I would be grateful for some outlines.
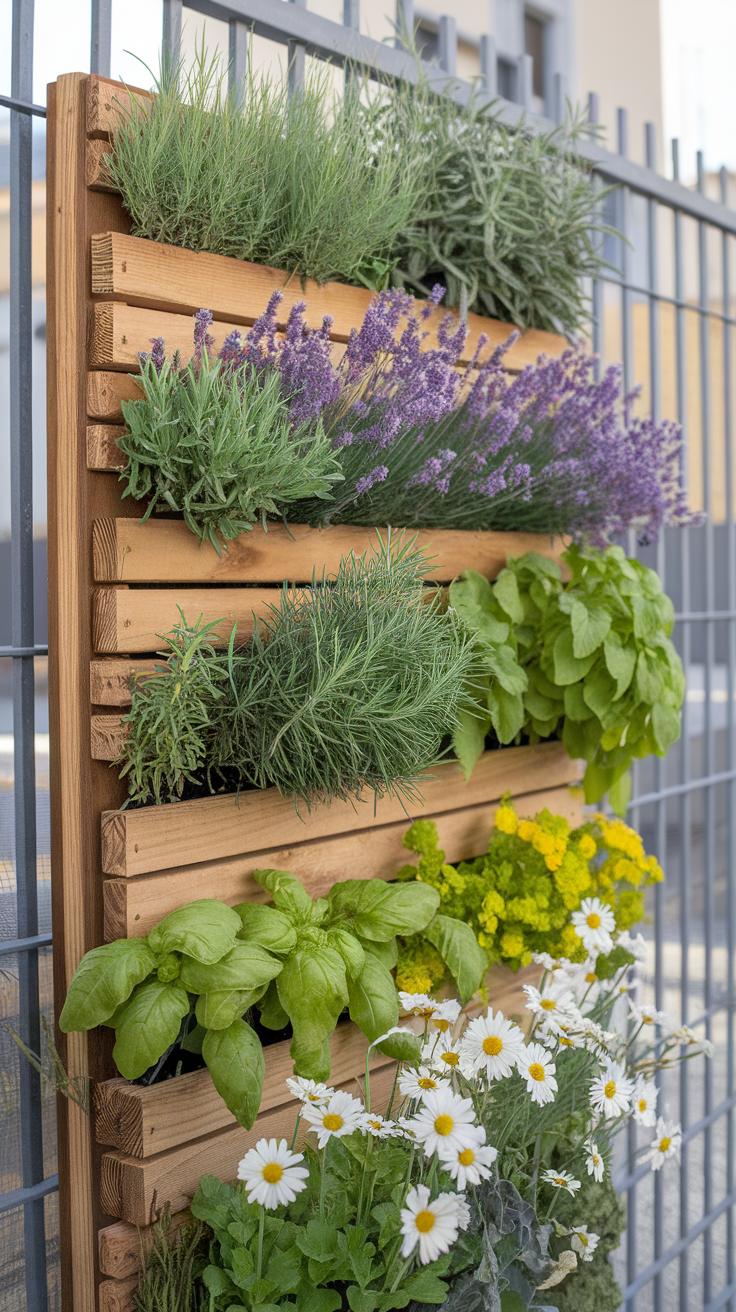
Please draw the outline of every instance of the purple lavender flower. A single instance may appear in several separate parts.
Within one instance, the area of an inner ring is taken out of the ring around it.
[[[192,365],[196,374],[198,375],[204,358],[209,362],[211,348],[214,344],[214,337],[207,332],[213,321],[213,315],[211,311],[206,309],[200,309],[195,316],[194,341],[194,353],[192,359]]]
[[[157,373],[160,374],[166,360],[164,338],[160,337],[150,339],[152,347],[149,358]]]
[[[385,465],[378,465],[371,470],[367,475],[359,479],[356,484],[356,493],[359,497],[371,489],[377,483],[382,482],[388,477],[389,471]]]

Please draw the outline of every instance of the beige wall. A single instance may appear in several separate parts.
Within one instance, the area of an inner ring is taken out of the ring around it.
[[[616,110],[621,105],[629,110],[629,153],[632,159],[644,162],[644,122],[651,121],[657,125],[658,167],[662,168],[662,97],[660,0],[576,0],[575,32],[577,45],[575,79],[577,97],[583,101],[591,90],[600,96],[600,119],[606,130],[605,143],[609,149],[616,150]]]

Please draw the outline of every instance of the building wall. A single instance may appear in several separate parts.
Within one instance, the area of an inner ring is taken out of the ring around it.
[[[625,105],[629,114],[629,154],[635,160],[644,162],[644,124],[649,120],[657,126],[658,164],[662,168],[662,133],[663,111],[661,53],[660,0],[575,0],[574,26],[576,47],[573,81],[578,99],[584,99],[591,90],[597,92],[600,99],[600,120],[605,129],[604,141],[609,149],[616,150],[616,109]]]

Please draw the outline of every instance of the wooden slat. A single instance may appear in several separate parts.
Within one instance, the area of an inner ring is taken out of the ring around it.
[[[265,533],[259,524],[227,545],[222,557],[192,534],[182,519],[152,519],[144,523],[129,518],[98,520],[93,529],[93,554],[95,577],[98,582],[210,582],[310,583],[314,573],[335,573],[342,558],[352,552],[359,557],[379,545],[375,530],[342,525],[318,531],[306,525],[273,523]],[[416,546],[426,551],[430,566],[427,578],[447,583],[464,569],[472,568],[493,580],[509,559],[531,550],[557,560],[566,546],[562,539],[539,534],[475,532],[456,530],[406,530],[405,539],[416,538]],[[381,537],[386,541],[386,529],[380,529]]]
[[[126,374],[97,370],[93,370],[87,374],[87,414],[90,419],[112,423],[121,423],[123,418],[122,400],[139,400],[142,396],[141,389],[136,379]]]
[[[123,435],[126,431],[124,427],[119,425],[92,424],[87,426],[87,468],[92,471],[102,472],[119,471],[126,462],[126,457],[117,445],[117,438]]]
[[[208,1071],[203,1069],[148,1087],[140,1086],[118,1078],[98,1084],[94,1089],[96,1138],[99,1143],[112,1146],[131,1156],[145,1159],[191,1139],[194,1126],[197,1138],[233,1124],[235,1120],[216,1091]],[[331,1041],[332,1066],[329,1083],[339,1084],[364,1071],[368,1040],[353,1023],[340,1023],[334,1032]],[[284,1081],[293,1074],[293,1062],[289,1054],[290,1042],[284,1041],[265,1048],[266,1066],[260,1114],[284,1104],[290,1097]],[[388,1058],[376,1052],[371,1060],[371,1070],[385,1066]]]
[[[285,294],[279,310],[279,327],[284,327],[293,304],[306,300],[305,318],[310,327],[319,328],[325,315],[332,315],[331,339],[346,342],[352,329],[360,327],[374,293],[339,283],[318,284],[310,279],[303,288],[300,282],[283,271],[204,252],[195,252],[114,232],[96,234],[92,239],[92,293],[168,312],[192,314],[204,306],[212,310],[215,320],[229,320],[242,325],[251,324],[263,311],[273,291],[279,289]],[[508,352],[504,360],[509,369],[519,369],[536,361],[540,353],[558,356],[569,346],[564,337],[528,329]],[[508,338],[512,326],[472,314],[468,316],[469,333],[461,362],[471,359],[482,333],[489,339],[486,354]],[[446,312],[436,309],[425,323],[428,331],[435,332]]]
[[[125,1221],[118,1221],[101,1229],[98,1233],[98,1257],[101,1274],[113,1277],[119,1281],[136,1274],[140,1270],[141,1248],[147,1253],[150,1249],[155,1234],[152,1227],[136,1227]],[[172,1216],[166,1239],[172,1241],[178,1232],[192,1220],[191,1213],[186,1208]]]
[[[148,1225],[167,1202],[173,1214],[189,1205],[203,1174],[212,1174],[226,1181],[235,1179],[238,1164],[245,1152],[262,1137],[291,1138],[294,1128],[296,1103],[291,1102],[260,1115],[250,1132],[236,1125],[147,1159],[140,1159],[115,1151],[103,1154],[101,1161],[101,1205],[108,1215],[126,1220],[135,1225]],[[387,1106],[394,1080],[394,1068],[392,1064],[379,1068],[371,1080],[371,1103],[379,1112]],[[355,1079],[338,1085],[356,1096],[360,1090]],[[299,1144],[306,1131],[300,1125]]]
[[[119,707],[129,706],[131,702],[131,694],[130,679],[136,673],[151,673],[158,662],[154,660],[140,660],[136,662],[111,658],[90,661],[90,701],[92,705],[101,705]]]
[[[115,193],[118,189],[110,180],[107,168],[107,162],[111,154],[112,148],[110,144],[103,140],[94,139],[86,141],[86,181],[88,188],[104,192]]]
[[[97,74],[91,74],[88,80],[87,92],[86,130],[89,136],[106,138],[113,132],[122,115],[126,116],[135,105],[144,106],[152,101],[151,92],[135,86],[127,86],[120,82]]]
[[[181,621],[179,607],[191,625],[201,617],[205,623],[223,621],[211,638],[217,645],[227,646],[234,623],[239,643],[252,637],[254,629],[254,614],[259,618],[266,615],[270,606],[279,604],[279,590],[251,588],[235,589],[155,589],[100,588],[95,590],[93,597],[93,650],[100,654],[155,652],[163,646],[161,636]]]
[[[111,762],[117,760],[121,755],[123,744],[129,733],[129,726],[122,724],[120,716],[98,714],[91,717],[90,743],[92,760]]]
[[[300,879],[313,897],[325,896],[331,886],[349,871],[351,879],[392,878],[403,864],[416,863],[417,857],[402,846],[408,823],[405,818],[397,822],[339,836],[282,846],[246,856],[237,856],[129,879],[119,878],[104,880],[105,940],[146,935],[167,913],[206,894],[232,905],[242,901],[265,902],[270,897],[252,877],[255,869],[287,869]],[[486,851],[498,805],[486,803],[453,811],[435,811],[426,817],[436,821],[442,847],[449,862],[469,859]],[[578,791],[566,785],[514,797],[519,815],[531,816],[546,807],[577,825],[582,822],[582,806]]]
[[[134,1274],[122,1280],[108,1279],[101,1281],[98,1290],[98,1300],[99,1312],[132,1312],[134,1307],[133,1296],[138,1286],[138,1275]]]
[[[309,813],[298,814],[292,801],[281,796],[275,787],[170,804],[107,812],[102,815],[102,866],[104,873],[128,877],[206,860],[211,861],[287,843],[294,843],[401,821],[407,817],[407,810],[399,799],[384,797],[375,804],[371,790],[360,803],[334,801],[330,806],[318,805]],[[421,787],[425,805],[409,807],[409,815],[415,816],[491,802],[507,791],[517,795],[576,781],[580,776],[580,763],[571,761],[560,742],[486,752],[479,760],[467,785],[457,763],[449,762],[436,766]]]
[[[91,305],[89,349],[89,367],[139,373],[139,351],[151,351],[151,338],[160,337],[164,338],[168,356],[178,350],[185,362],[193,355],[194,320],[192,316],[158,312],[114,302],[102,302]],[[227,334],[239,325],[218,321],[210,327],[209,334],[214,338],[213,349],[218,352]]]

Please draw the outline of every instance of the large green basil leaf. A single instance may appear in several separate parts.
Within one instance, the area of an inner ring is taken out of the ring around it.
[[[391,970],[396,966],[398,959],[398,945],[396,939],[394,938],[386,942],[380,943],[373,941],[363,940],[362,945],[365,951],[376,957],[387,969]],[[415,870],[415,867],[406,867],[404,869]]]
[[[251,990],[230,989],[216,990],[203,994],[196,1000],[196,1017],[199,1024],[207,1029],[225,1029],[237,1018],[242,1018],[248,1009],[257,1003],[264,994],[268,986],[265,985]]]
[[[163,983],[157,980],[151,980],[138,986],[122,1011],[117,1027],[113,1058],[121,1075],[130,1080],[138,1079],[166,1050],[177,1039],[182,1018],[189,1010],[189,1000],[186,990],[179,981],[172,983]]]
[[[366,954],[364,967],[359,977],[349,987],[349,1008],[351,1018],[367,1036],[372,1041],[398,1023],[399,1008],[397,991],[393,977],[385,966],[371,954]]]
[[[192,993],[202,994],[215,990],[242,989],[253,989],[267,984],[279,974],[283,963],[254,943],[237,943],[223,958],[212,965],[205,965],[190,956],[182,955],[180,981]]]
[[[573,656],[580,661],[596,652],[611,628],[611,614],[601,606],[589,605],[578,599],[573,604],[570,614],[570,620],[573,638]]]
[[[297,922],[312,918],[313,904],[312,899],[298,879],[288,872],[271,869],[254,871],[254,877],[260,885],[270,892],[276,908],[285,913]]]
[[[329,1079],[331,1066],[330,1036],[326,1037],[322,1043],[316,1047],[310,1047],[308,1043],[301,1041],[296,1032],[290,1046],[290,1054],[294,1067],[294,1074],[323,1083]]]
[[[565,628],[556,638],[553,649],[554,672],[555,682],[562,687],[578,682],[585,677],[594,663],[596,656],[592,654],[582,659],[576,657],[573,650],[573,636],[570,628]]]
[[[277,982],[279,1000],[291,1020],[295,1037],[303,1048],[312,1050],[320,1047],[333,1030],[339,1016],[348,1001],[348,993],[345,966],[341,956],[331,947],[309,947],[296,950],[286,962]]]
[[[356,936],[348,930],[342,927],[337,927],[326,932],[329,944],[343,959],[348,979],[354,979],[359,976],[363,968],[365,960],[365,951]]]
[[[276,981],[272,981],[267,990],[259,1007],[261,1024],[272,1030],[283,1030],[289,1023],[289,1017],[283,1008],[279,999]]]
[[[466,783],[470,778],[474,767],[484,751],[485,739],[491,724],[491,716],[485,714],[480,706],[472,706],[465,705],[460,708],[453,731],[452,747],[465,776]],[[488,679],[483,681],[488,687]]]
[[[460,920],[442,915],[436,915],[424,932],[424,936],[436,948],[456,982],[462,1002],[466,1003],[481,985],[488,966],[487,955],[479,944],[472,927]]]
[[[352,931],[362,938],[377,941],[387,941],[398,934],[411,934],[421,931],[429,922],[439,906],[439,893],[429,885],[418,882],[389,884],[379,878],[365,881],[347,880],[333,886],[328,896],[333,917],[345,920]]]
[[[263,1051],[256,1034],[246,1022],[237,1018],[227,1029],[208,1031],[203,1042],[202,1054],[210,1072],[216,1089],[237,1121],[247,1129],[251,1128],[259,1111],[265,1067]]]
[[[150,948],[159,956],[174,951],[184,953],[202,963],[211,964],[220,960],[233,946],[241,927],[240,918],[233,909],[214,899],[201,899],[176,910],[168,915],[148,935]]]
[[[72,980],[59,1020],[60,1029],[64,1032],[88,1030],[108,1020],[120,1005],[127,1000],[134,988],[156,969],[157,960],[145,937],[117,940],[92,950],[84,956]]]
[[[242,926],[238,936],[242,941],[254,942],[268,951],[281,955],[291,952],[296,944],[296,932],[290,919],[285,913],[273,907],[245,902],[233,907],[240,917]]]

